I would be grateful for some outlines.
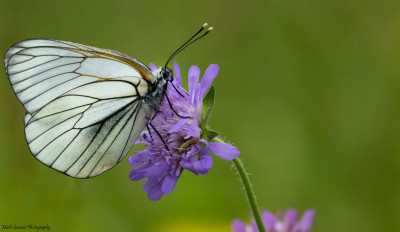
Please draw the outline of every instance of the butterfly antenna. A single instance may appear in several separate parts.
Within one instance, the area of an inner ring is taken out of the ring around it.
[[[213,30],[213,27],[209,27],[206,32],[201,35],[195,39],[194,38],[199,34],[206,28],[208,27],[208,24],[206,23],[204,23],[200,30],[196,32],[193,36],[182,45],[174,52],[172,54],[168,59],[164,67],[165,68],[166,68],[168,64],[174,57],[188,46],[206,35],[212,30]]]
[[[204,23],[202,27],[189,39],[182,45],[172,53],[168,60],[169,60],[184,46],[189,42],[201,32],[209,25],[206,23]]]

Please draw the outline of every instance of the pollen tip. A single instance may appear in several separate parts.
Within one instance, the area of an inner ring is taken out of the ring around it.
[[[203,28],[206,28],[208,25],[208,23],[204,23],[203,26]]]
[[[212,31],[213,29],[213,27],[211,27],[207,29],[209,30],[207,31]]]

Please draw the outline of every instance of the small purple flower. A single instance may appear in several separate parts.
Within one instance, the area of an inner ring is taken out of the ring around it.
[[[264,226],[267,232],[307,232],[311,229],[315,213],[315,210],[307,210],[303,215],[300,221],[297,222],[298,212],[292,209],[289,209],[284,212],[281,211],[277,213],[277,217],[268,211],[263,211],[262,218]],[[251,225],[248,225],[240,220],[236,219],[232,222],[231,227],[234,232],[257,232],[259,231],[253,219]]]
[[[184,169],[188,170],[197,175],[202,174],[207,174],[213,164],[213,160],[210,153],[227,160],[232,160],[239,156],[240,152],[234,146],[210,141],[204,133],[206,130],[207,112],[203,112],[203,99],[210,87],[212,82],[218,73],[219,67],[215,64],[211,64],[207,69],[200,83],[199,84],[200,69],[196,66],[192,66],[189,70],[188,76],[189,92],[185,91],[182,87],[181,74],[178,64],[174,62],[174,69],[176,76],[172,84],[169,83],[167,94],[172,104],[175,111],[184,118],[179,116],[174,113],[166,99],[165,99],[156,116],[151,122],[156,130],[149,126],[150,130],[142,132],[140,137],[136,143],[143,143],[145,146],[145,150],[139,151],[134,155],[129,157],[128,161],[133,168],[129,176],[131,180],[136,181],[143,179],[146,181],[143,188],[147,192],[150,200],[158,200],[165,194],[171,193],[175,187],[177,181]],[[150,65],[153,71],[157,70],[155,64]],[[172,85],[174,85],[179,92],[178,93]]]

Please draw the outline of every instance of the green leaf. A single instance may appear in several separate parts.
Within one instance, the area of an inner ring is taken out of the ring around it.
[[[203,128],[202,129],[202,137],[206,138],[210,143],[211,141],[211,140],[219,135],[219,133],[210,129],[209,129],[205,127]]]
[[[211,140],[219,135],[219,133],[208,128],[208,121],[212,111],[214,104],[214,100],[215,90],[213,86],[210,87],[210,88],[203,99],[203,115],[204,115],[202,123],[201,121],[202,137],[207,139],[210,143]]]
[[[210,88],[203,99],[203,112],[204,118],[201,124],[202,124],[204,128],[207,126],[207,123],[212,110],[214,105],[214,99],[215,91],[213,86],[210,87]]]

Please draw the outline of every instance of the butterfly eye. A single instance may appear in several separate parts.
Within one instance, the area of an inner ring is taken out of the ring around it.
[[[166,69],[162,69],[161,74],[162,78],[165,80],[172,81],[173,77],[172,72]]]

